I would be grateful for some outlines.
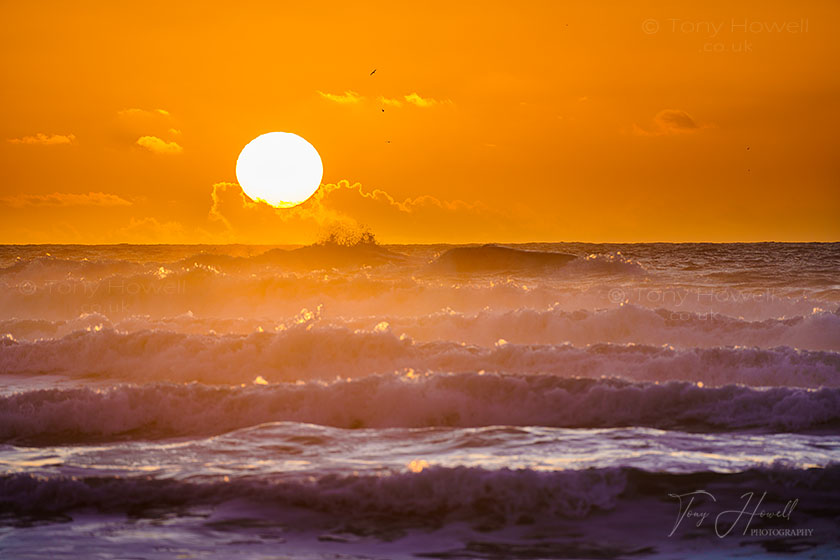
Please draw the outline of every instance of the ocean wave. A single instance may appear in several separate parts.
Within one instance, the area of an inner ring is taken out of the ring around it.
[[[609,309],[569,311],[553,307],[543,310],[526,308],[507,311],[486,310],[476,313],[461,313],[450,310],[419,316],[390,316],[330,322],[358,328],[370,328],[385,321],[394,332],[406,334],[417,340],[444,340],[489,345],[501,338],[519,344],[554,344],[566,342],[583,345],[601,342],[659,345],[667,344],[683,348],[697,347],[740,346],[769,348],[787,346],[803,349],[840,351],[840,314],[820,311],[804,316],[753,321],[716,314],[705,314],[665,309],[652,309],[635,305],[623,305]]]
[[[459,275],[437,273],[434,268],[411,265],[341,269],[297,270],[266,264],[233,265],[221,264],[226,259],[239,263],[241,258],[214,255],[173,264],[145,263],[118,273],[104,268],[101,275],[86,271],[0,275],[0,304],[5,318],[70,320],[82,314],[100,313],[114,320],[144,315],[158,318],[190,312],[201,316],[263,318],[293,314],[302,307],[324,306],[333,316],[401,315],[406,316],[423,315],[446,308],[464,313],[477,312],[487,307],[497,311],[521,309],[561,309],[566,311],[612,309],[624,304],[653,309],[669,309],[676,318],[691,315],[743,317],[747,320],[807,316],[817,307],[829,312],[837,309],[837,294],[829,290],[786,287],[672,284],[668,277],[646,272],[637,262],[603,255],[573,260],[550,274],[513,274],[505,272]]]
[[[321,513],[366,518],[397,517],[404,521],[435,524],[459,519],[477,520],[488,516],[506,518],[531,512],[564,517],[581,518],[594,509],[612,507],[616,498],[626,487],[626,474],[617,469],[545,473],[526,470],[512,471],[505,469],[497,471],[461,467],[457,468],[430,468],[418,473],[396,473],[384,476],[326,476],[311,480],[286,480],[244,479],[199,483],[145,478],[96,477],[88,478],[11,475],[0,476],[0,511],[20,514],[57,514],[84,508],[94,508],[104,511],[141,511],[145,509],[222,503],[233,500],[313,510]]]
[[[492,244],[488,244],[477,247],[458,247],[447,250],[435,259],[431,265],[435,269],[448,272],[459,273],[471,273],[501,271],[529,271],[535,273],[543,272],[563,266],[576,259],[576,256],[564,253],[524,250]]]
[[[465,427],[502,425],[577,428],[602,428],[632,426],[698,431],[823,432],[840,428],[840,389],[809,390],[793,388],[753,389],[735,384],[711,389],[687,382],[633,383],[615,379],[567,379],[543,375],[466,374],[385,375],[329,382],[223,387],[198,384],[177,385],[169,384],[121,385],[105,389],[88,388],[33,390],[0,397],[0,442],[38,444],[215,435],[268,422],[291,421],[347,428],[429,427],[434,426]]]
[[[840,353],[800,350],[784,347],[770,349],[731,347],[678,349],[670,346],[601,343],[580,347],[569,344],[515,344],[500,340],[492,347],[438,341],[421,342],[404,335],[396,335],[386,323],[368,331],[318,325],[302,316],[293,325],[276,332],[258,332],[245,335],[190,335],[164,331],[119,332],[100,325],[56,339],[21,341],[10,339],[0,347],[0,372],[19,375],[56,374],[77,378],[112,379],[140,382],[158,381],[230,383],[249,383],[259,375],[270,382],[354,377],[405,370],[455,372],[479,371],[521,373],[549,373],[566,377],[618,377],[651,381],[684,380],[714,385],[741,383],[757,386],[784,385],[811,387],[840,385]]]
[[[126,275],[142,273],[148,266],[141,263],[117,259],[85,258],[62,258],[50,256],[41,256],[29,259],[17,259],[6,267],[0,267],[0,277],[15,279],[25,279],[43,281],[61,281],[70,278],[81,278],[88,277],[99,278],[116,275]]]
[[[485,532],[511,525],[553,524],[565,519],[581,520],[597,513],[614,510],[623,503],[647,501],[659,519],[669,519],[661,528],[667,534],[677,510],[677,500],[667,497],[679,488],[689,493],[700,488],[739,501],[734,489],[772,488],[768,508],[778,500],[797,498],[797,516],[826,515],[827,510],[837,512],[836,500],[840,495],[840,468],[833,466],[823,469],[802,470],[773,467],[728,474],[704,473],[681,475],[648,472],[629,468],[590,469],[579,471],[488,470],[464,467],[431,467],[418,472],[398,472],[380,475],[331,475],[304,478],[280,477],[276,479],[231,478],[202,481],[159,480],[149,477],[48,477],[19,474],[0,475],[0,512],[20,516],[55,516],[82,509],[143,515],[164,509],[188,512],[192,506],[214,506],[234,502],[250,516],[269,515],[273,522],[308,531],[341,524],[345,532],[367,534],[385,533],[396,528],[423,527],[432,529],[460,521]]]
[[[80,330],[104,328],[126,333],[151,330],[187,334],[221,333],[244,335],[259,331],[277,331],[294,325],[309,315],[318,326],[342,327],[354,330],[372,330],[378,325],[387,324],[392,332],[407,335],[417,341],[449,341],[490,346],[500,339],[519,344],[547,344],[570,343],[580,346],[599,342],[662,345],[666,344],[681,348],[731,346],[771,348],[785,346],[807,350],[840,351],[840,314],[820,310],[804,316],[754,321],[726,316],[647,308],[630,304],[610,309],[568,311],[553,306],[546,309],[485,310],[475,313],[465,313],[448,310],[413,316],[390,315],[357,317],[325,316],[322,308],[304,309],[292,316],[267,318],[239,317],[231,318],[198,316],[192,313],[163,317],[145,315],[111,318],[101,313],[85,313],[73,319],[52,321],[44,319],[0,319],[0,334],[6,333],[17,340],[57,339]]]
[[[346,268],[351,269],[387,264],[424,264],[405,255],[375,244],[361,244],[347,247],[327,244],[318,244],[292,249],[273,248],[261,251],[254,255],[242,255],[213,252],[202,252],[172,260],[173,255],[149,253],[145,258],[130,251],[124,258],[98,258],[92,254],[96,251],[83,247],[78,258],[57,257],[50,255],[24,259],[18,258],[6,266],[0,268],[0,278],[13,281],[27,280],[40,283],[80,280],[91,281],[124,278],[128,280],[147,275],[159,277],[172,274],[182,274],[197,269],[223,273],[248,275],[269,270],[273,273],[288,271],[304,272]]]
[[[628,257],[619,251],[605,253],[591,253],[582,258],[570,262],[566,271],[574,274],[581,273],[585,274],[612,275],[619,277],[627,277],[642,276],[652,274],[643,264],[638,261]]]

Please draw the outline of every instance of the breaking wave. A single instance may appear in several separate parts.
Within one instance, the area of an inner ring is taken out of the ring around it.
[[[275,332],[258,332],[245,335],[199,335],[160,331],[119,332],[112,329],[96,327],[59,338],[19,342],[7,336],[0,348],[0,372],[19,375],[54,374],[77,378],[139,382],[158,381],[225,383],[250,383],[259,375],[270,382],[346,378],[411,369],[416,371],[469,372],[549,373],[565,377],[617,377],[654,381],[683,380],[715,385],[738,383],[756,386],[782,385],[809,387],[840,386],[840,353],[799,350],[783,346],[769,349],[733,347],[679,349],[671,346],[601,343],[580,347],[567,344],[515,344],[500,340],[490,347],[440,341],[424,342],[394,334],[386,323],[368,331],[318,325],[304,321]]]
[[[823,432],[840,428],[840,388],[813,390],[782,387],[760,390],[737,385],[709,388],[686,382],[634,383],[616,379],[567,379],[545,375],[465,374],[387,375],[329,382],[225,387],[196,384],[178,385],[170,384],[122,385],[104,389],[89,388],[34,390],[0,397],[0,440],[11,443],[83,442],[126,439],[156,439],[173,437],[214,435],[269,422],[290,421],[349,428],[427,427],[432,426],[467,427],[502,425],[577,428],[602,428],[632,426],[699,431],[750,431]]]
[[[219,505],[228,502],[248,504],[251,518],[270,507],[272,522],[309,530],[342,523],[344,531],[360,534],[386,534],[395,528],[421,527],[434,528],[460,521],[484,532],[510,525],[553,524],[562,519],[583,519],[594,513],[614,510],[622,503],[651,501],[658,514],[672,522],[676,500],[662,502],[675,488],[720,490],[735,488],[773,488],[774,495],[793,491],[800,500],[797,516],[836,509],[840,479],[840,468],[834,465],[824,469],[801,470],[778,467],[755,469],[733,474],[708,473],[684,474],[652,473],[631,468],[611,468],[576,471],[489,470],[464,467],[432,467],[416,473],[398,472],[380,475],[332,475],[303,479],[283,477],[274,480],[242,478],[200,481],[157,480],[145,477],[44,477],[26,474],[8,474],[0,477],[0,512],[22,515],[58,515],[82,509],[94,509],[103,512],[129,512],[137,516],[164,508],[186,510],[192,506]]]

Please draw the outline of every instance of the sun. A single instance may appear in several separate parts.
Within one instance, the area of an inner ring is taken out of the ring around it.
[[[236,175],[239,183],[245,193],[254,200],[259,200],[279,208],[289,208],[302,203],[315,193],[320,185],[323,173],[322,161],[316,149],[305,139],[293,133],[281,132],[271,132],[259,136],[250,142],[242,150],[236,163]]]

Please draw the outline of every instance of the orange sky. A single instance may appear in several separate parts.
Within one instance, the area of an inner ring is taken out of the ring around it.
[[[366,225],[384,242],[839,240],[840,234],[840,164],[837,135],[840,124],[840,2],[638,2],[634,3],[548,2],[277,2],[266,2],[36,2],[4,2],[0,33],[0,243],[204,242],[311,243],[334,223]],[[274,210],[243,198],[234,173],[239,150],[255,136],[274,130],[298,133],[312,143],[323,157],[325,187],[305,205],[292,210]]]

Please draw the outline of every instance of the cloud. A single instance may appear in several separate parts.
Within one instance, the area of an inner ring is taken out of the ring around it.
[[[320,91],[316,92],[325,99],[341,104],[354,104],[361,101],[365,98],[354,91],[349,90],[344,92],[344,94],[337,94],[325,93]]]
[[[419,107],[429,107],[434,105],[438,102],[432,98],[426,99],[423,98],[415,92],[408,95],[404,96],[406,101]]]
[[[0,202],[13,208],[34,207],[52,207],[85,206],[111,207],[124,206],[131,206],[132,203],[114,194],[98,192],[92,192],[80,194],[55,192],[50,194],[41,195],[35,194],[23,194],[0,197]]]
[[[417,231],[434,232],[439,238],[457,241],[478,240],[490,238],[502,239],[529,233],[528,218],[494,210],[480,203],[457,200],[443,200],[427,195],[399,200],[382,189],[366,189],[360,184],[342,180],[335,184],[323,184],[306,203],[287,209],[277,209],[263,202],[255,202],[246,196],[239,185],[234,183],[218,183],[213,186],[209,218],[221,242],[282,243],[309,243],[315,241],[327,230],[337,225],[352,228],[368,228],[380,238],[389,242],[409,242],[417,239]]]
[[[153,217],[131,217],[126,225],[115,230],[111,237],[122,242],[135,243],[210,243],[215,240],[200,228],[188,227],[178,222],[172,221],[160,221]]]
[[[381,96],[375,98],[380,104],[391,107],[398,108],[408,105],[423,108],[427,108],[439,105],[445,105],[452,104],[452,100],[439,100],[431,98],[425,98],[414,92],[400,97],[392,98]],[[344,105],[350,105],[360,103],[367,99],[355,91],[348,90],[341,94],[333,94],[316,91],[323,98]]]
[[[471,242],[521,240],[539,238],[544,231],[531,210],[512,204],[500,211],[480,203],[461,200],[447,200],[427,195],[399,199],[383,189],[368,189],[358,183],[340,182],[321,186],[309,200],[293,208],[279,209],[251,200],[236,183],[218,183],[212,186],[205,219],[180,220],[142,212],[149,207],[141,198],[126,199],[113,194],[94,192],[80,194],[56,193],[41,195],[26,194],[0,197],[0,212],[4,207],[10,220],[0,224],[0,231],[26,242],[46,242],[59,238],[69,242],[208,243],[308,244],[323,238],[328,232],[370,230],[384,243],[406,243],[422,241]]]
[[[266,231],[279,227],[287,233],[299,228],[309,229],[307,236],[313,235],[312,227],[318,227],[327,222],[340,220],[340,216],[332,214],[319,203],[324,194],[321,194],[322,185],[313,197],[301,205],[287,209],[279,210],[262,201],[255,201],[248,197],[237,183],[220,182],[213,185],[211,196],[210,221],[221,226],[223,238],[230,240],[243,238],[250,239],[252,234]],[[296,227],[287,227],[295,223]]]
[[[692,117],[686,112],[678,110],[664,110],[655,115],[654,122],[658,125],[660,129],[675,132],[693,131],[699,129],[699,127]]]
[[[487,210],[485,206],[480,203],[468,203],[460,200],[448,201],[442,201],[430,195],[422,195],[413,199],[409,198],[399,201],[384,190],[378,189],[366,191],[360,183],[351,184],[344,179],[336,184],[326,184],[321,187],[316,195],[318,201],[322,206],[340,211],[356,209],[356,202],[361,201],[376,202],[377,206],[383,206],[395,211],[410,214],[415,214],[427,208],[435,208],[448,211],[465,210]]]
[[[444,104],[452,104],[452,100],[446,100],[442,101],[431,98],[424,98],[415,92],[403,96],[402,99],[394,98],[378,97],[380,103],[395,107],[401,107],[406,103],[417,107],[426,108]]]
[[[707,127],[707,125],[701,125],[690,115],[683,110],[667,109],[661,111],[654,116],[651,126],[643,127],[638,125],[634,125],[634,133],[638,135],[668,135],[693,133]]]
[[[404,96],[404,99],[409,103],[419,107],[431,107],[438,104],[450,104],[453,103],[449,100],[442,101],[436,100],[432,98],[424,98],[415,92]]]
[[[180,133],[180,128],[171,113],[164,109],[151,109],[129,108],[118,111],[112,125],[112,137],[116,144],[124,148],[139,146],[154,153],[163,154],[177,154],[183,152],[182,147],[174,140]]]
[[[157,115],[165,117],[171,117],[171,113],[164,109],[155,109],[151,110],[136,108],[128,108],[117,112],[118,116],[123,118],[142,117],[156,116]]]
[[[381,95],[378,99],[381,104],[388,106],[397,107],[401,107],[404,103],[398,99],[387,98],[382,96]]]
[[[183,148],[175,142],[167,142],[155,136],[141,136],[136,142],[137,145],[151,152],[158,154],[166,154],[171,155],[183,153]]]
[[[75,134],[69,134],[67,135],[38,133],[33,136],[26,136],[19,138],[14,138],[8,139],[9,143],[17,144],[36,145],[50,146],[51,145],[63,145],[72,144],[75,140]]]

